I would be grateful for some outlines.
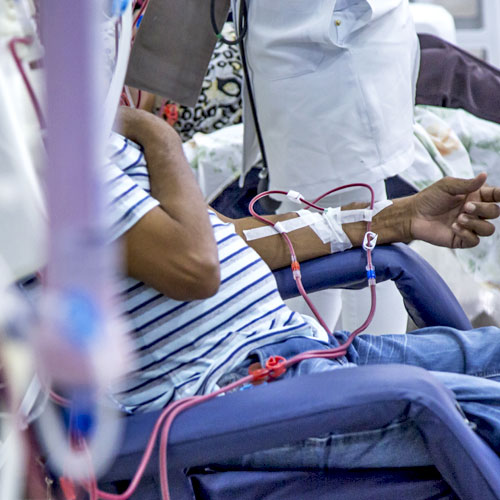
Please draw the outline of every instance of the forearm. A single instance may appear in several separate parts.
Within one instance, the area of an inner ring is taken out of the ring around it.
[[[410,241],[410,221],[412,206],[410,197],[397,200],[374,217],[371,230],[378,235],[377,244],[385,244],[402,241],[406,242]],[[330,243],[325,244],[309,226],[287,233],[294,247],[298,260],[303,261],[330,254]],[[248,244],[255,249],[273,270],[290,264],[290,255],[288,247],[282,237],[278,234],[268,237],[249,241]],[[367,226],[366,222],[344,223],[342,227],[354,247],[362,245]],[[245,239],[243,231],[249,229],[263,226],[265,224],[253,218],[246,218],[233,221],[237,231]],[[265,217],[275,222],[286,220],[297,216],[295,212],[281,215],[274,215]],[[363,208],[367,205],[353,204],[343,208],[348,209]]]
[[[414,239],[419,239],[437,245],[452,248],[469,248],[478,244],[480,237],[491,236],[495,228],[487,219],[495,219],[500,216],[500,209],[497,205],[500,200],[500,188],[484,186],[487,175],[483,173],[471,179],[444,178],[413,196],[398,199],[374,217],[371,230],[378,235],[378,244],[386,244],[394,242],[408,242]],[[322,243],[319,237],[307,227],[288,234],[295,248],[299,260],[306,260],[330,253],[330,245]],[[280,235],[273,236],[249,242],[272,268],[284,267],[291,262],[288,250]],[[359,222],[342,226],[353,246],[361,246],[366,230],[366,222]],[[245,229],[262,225],[262,223],[247,219],[235,221],[235,225],[240,233]],[[271,216],[272,221],[286,219],[297,215]],[[357,205],[350,208],[361,208]]]

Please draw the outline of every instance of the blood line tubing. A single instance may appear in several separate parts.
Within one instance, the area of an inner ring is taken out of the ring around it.
[[[97,488],[95,478],[91,478],[84,485],[92,499],[111,500],[128,500],[137,488],[152,454],[157,437],[160,435],[159,462],[159,469],[162,500],[171,500],[168,485],[167,448],[169,431],[174,420],[181,413],[190,408],[249,383],[261,380],[279,378],[288,367],[307,359],[317,358],[334,359],[346,355],[348,349],[356,336],[367,328],[373,317],[376,309],[375,272],[372,262],[372,253],[376,240],[375,234],[371,232],[371,221],[367,221],[367,229],[363,246],[366,252],[367,260],[366,272],[371,294],[371,306],[369,314],[363,324],[351,333],[344,343],[332,349],[324,350],[314,350],[301,353],[287,360],[283,358],[275,359],[264,368],[259,369],[244,377],[207,395],[187,397],[174,402],[162,412],[156,422],[137,470],[127,490],[121,494],[113,494],[102,491]],[[326,331],[333,335],[308,297],[301,280],[300,267],[291,241],[285,232],[279,232],[290,249],[291,261],[291,268],[299,291],[315,316]],[[318,197],[312,203],[300,197],[300,201],[310,208],[323,211],[317,204],[323,198],[342,189],[354,187],[363,187],[369,189],[371,196],[370,207],[373,211],[374,199],[374,192],[370,185],[360,183],[354,183],[330,190]],[[249,207],[250,213],[259,220],[274,227],[275,223],[256,213],[253,207],[258,200],[270,194],[287,194],[287,192],[275,190],[262,193],[253,198]]]

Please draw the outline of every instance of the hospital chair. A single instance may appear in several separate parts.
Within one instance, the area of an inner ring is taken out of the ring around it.
[[[400,365],[386,365],[342,369],[275,382],[219,397],[181,413],[175,421],[170,434],[168,452],[168,472],[171,497],[175,500],[200,499],[220,500],[335,499],[495,499],[500,499],[500,459],[471,428],[457,408],[451,393],[427,372],[419,368]],[[414,420],[434,462],[434,466],[409,468],[314,471],[302,470],[253,471],[212,465],[248,453],[332,432],[345,433],[381,429],[392,421],[410,419]],[[444,325],[467,330],[471,325],[451,292],[431,266],[403,244],[377,247],[373,255],[378,281],[393,279],[404,298],[410,315],[418,326]],[[365,281],[363,249],[352,250],[316,259],[302,264],[304,286],[310,291],[331,287],[361,288]],[[126,417],[125,432],[115,463],[99,482],[102,489],[117,492],[124,491],[135,471],[158,413],[149,413]],[[151,500],[160,498],[158,466],[158,448],[133,499]],[[284,298],[297,294],[289,268],[274,272],[281,293]]]

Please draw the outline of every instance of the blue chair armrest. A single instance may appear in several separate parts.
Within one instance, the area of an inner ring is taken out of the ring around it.
[[[391,245],[377,246],[372,255],[378,283],[390,279],[394,281],[402,296],[409,315],[418,327],[435,326],[447,326],[463,330],[472,329],[471,324],[452,292],[436,271],[421,257],[406,245],[400,243]],[[302,279],[305,289],[310,292],[331,288],[361,289],[367,285],[366,272],[366,256],[363,249],[357,248],[301,263]],[[288,298],[299,295],[290,268],[283,268],[274,272],[282,298]]]
[[[213,463],[244,454],[277,446],[309,437],[323,435],[329,432],[348,433],[381,428],[402,417],[411,418],[417,426],[436,466],[444,478],[461,498],[498,499],[500,490],[500,459],[466,424],[456,408],[452,393],[428,372],[416,367],[397,365],[346,368],[289,379],[220,397],[180,414],[173,424],[170,435],[168,456],[170,489],[174,499],[191,498],[190,487],[184,471],[188,467]],[[134,416],[133,426],[127,427],[120,456],[125,457],[135,456],[135,460],[123,462],[116,468],[122,477],[130,477],[128,467],[133,470],[146,439],[158,415],[153,413]],[[457,470],[468,471],[464,474],[456,474]]]

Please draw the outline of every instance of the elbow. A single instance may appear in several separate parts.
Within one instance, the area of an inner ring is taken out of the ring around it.
[[[197,300],[206,299],[215,295],[218,291],[221,283],[219,254],[215,239],[211,238],[202,244],[199,240],[197,245],[189,244],[188,259],[189,265],[187,267],[185,276],[186,278],[186,284],[189,290],[189,298],[186,300]]]
[[[193,251],[177,252],[175,257],[168,259],[158,257],[147,260],[142,260],[138,263],[132,259],[128,259],[128,273],[131,277],[143,282],[169,298],[180,301],[188,301],[206,299],[216,294],[220,285],[220,266],[217,251],[205,253]]]
[[[128,231],[126,241],[126,256],[127,272],[129,276],[138,280],[155,289],[159,292],[172,299],[182,301],[189,301],[209,298],[217,293],[220,285],[220,266],[217,246],[213,234],[204,235],[197,233],[195,238],[191,233],[186,238],[182,231],[171,234],[161,231],[153,232],[147,225],[143,231],[143,225],[138,224]],[[155,213],[162,215],[161,211]]]
[[[220,273],[219,262],[198,262],[186,259],[187,263],[185,262],[181,265],[173,272],[170,270],[164,273],[159,267],[156,270],[155,276],[148,280],[142,280],[169,298],[179,301],[189,301],[206,299],[216,294],[220,285]]]
[[[219,254],[217,245],[212,230],[205,238],[199,234],[195,241],[191,239],[182,244],[183,252],[180,253],[183,264],[181,268],[183,277],[181,279],[183,285],[183,291],[184,295],[183,300],[201,300],[209,298],[215,295],[218,291],[221,283]]]
[[[195,300],[206,299],[216,294],[219,289],[221,280],[220,277],[220,268],[219,261],[216,254],[215,258],[210,259],[204,258],[202,262],[198,261],[191,269],[190,275],[188,280],[189,284],[189,294],[191,300]]]
[[[177,300],[189,301],[206,299],[216,294],[220,285],[220,266],[217,252],[208,254],[194,252],[189,255],[185,255],[182,263],[178,268],[175,290],[171,290],[165,294]]]

